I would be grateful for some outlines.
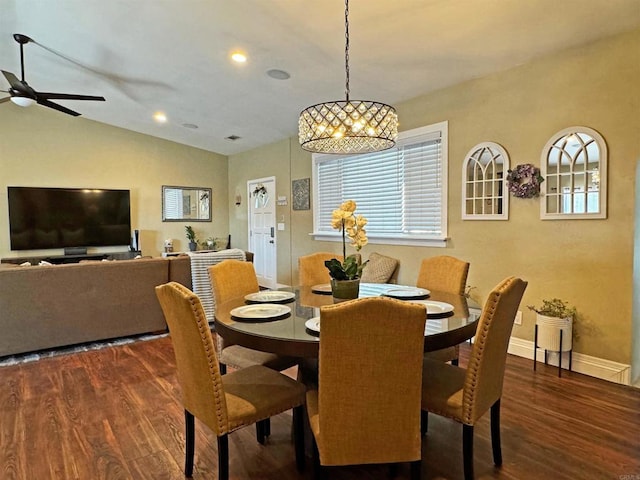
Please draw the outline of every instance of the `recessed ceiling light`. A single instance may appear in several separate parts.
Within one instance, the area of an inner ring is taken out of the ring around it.
[[[182,126],[189,129],[197,129],[199,128],[198,125],[190,123],[183,123]]]
[[[247,57],[244,53],[240,52],[236,52],[232,53],[231,58],[234,62],[239,63],[244,63],[247,61]]]
[[[268,76],[274,79],[281,80],[286,80],[290,78],[290,74],[287,72],[283,70],[277,69],[271,69],[266,72]]]
[[[161,123],[165,123],[167,122],[167,118],[165,114],[162,112],[156,112],[155,114],[154,112],[153,118],[156,122]]]

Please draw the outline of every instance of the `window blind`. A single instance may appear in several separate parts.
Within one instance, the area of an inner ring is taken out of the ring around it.
[[[443,131],[436,129],[419,129],[423,133],[411,135],[412,131],[401,137],[394,148],[380,152],[340,157],[330,156],[314,157],[315,173],[314,177],[316,196],[314,222],[314,231],[320,234],[339,233],[331,228],[331,214],[344,200],[353,199],[357,204],[357,214],[362,214],[369,220],[366,228],[369,238],[444,238],[446,234],[446,222],[444,216],[443,202],[446,197],[446,189],[443,184],[445,168],[443,150]]]

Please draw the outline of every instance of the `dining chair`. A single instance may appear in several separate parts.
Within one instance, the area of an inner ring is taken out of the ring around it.
[[[237,297],[242,297],[251,293],[255,293],[260,290],[253,263],[233,259],[229,259],[209,267],[208,270],[215,303],[220,304]],[[252,365],[262,365],[280,371],[297,365],[298,359],[291,357],[279,356],[275,354],[251,349],[226,342],[223,337],[218,336],[219,340],[218,348],[222,373],[226,373],[227,366],[234,368],[245,368]]]
[[[422,260],[416,284],[417,287],[460,295],[464,295],[468,272],[470,264],[464,261],[451,256],[444,255],[427,258]],[[459,360],[459,345],[430,352],[425,353],[426,357],[444,362],[451,362],[456,366]]]
[[[215,304],[221,304],[234,298],[257,292],[260,290],[253,263],[239,260],[229,259],[223,261],[208,268]],[[220,335],[216,335],[221,373],[226,375],[228,366],[237,369],[246,368],[253,365],[261,365],[277,371],[281,371],[298,364],[299,359],[292,357],[276,355],[276,354],[252,349],[236,344],[230,344]],[[256,438],[259,443],[264,444],[265,438],[270,435],[270,421],[266,420],[256,424]]]
[[[362,464],[411,463],[412,480],[421,477],[420,399],[426,313],[423,305],[381,297],[359,299],[322,307],[320,311],[320,333],[318,387],[307,392],[307,410],[314,441],[314,472],[320,476],[324,467]]]
[[[343,262],[343,256],[332,253],[324,252],[319,252],[309,255],[298,257],[298,263],[299,285],[304,286],[312,286],[320,284],[326,284],[330,282],[329,271],[325,265],[325,261],[335,258]]]
[[[473,480],[473,442],[474,426],[478,420],[487,410],[491,410],[491,436],[494,464],[499,467],[502,463],[500,439],[500,404],[508,345],[514,320],[527,283],[519,278],[508,277],[493,289],[483,307],[469,361],[466,370],[457,366],[426,358],[424,362],[422,388],[423,432],[428,428],[428,412],[434,413],[455,420],[463,425],[463,460],[465,480]]]
[[[176,281],[155,287],[156,293],[168,325],[176,360],[177,374],[182,393],[182,401],[185,411],[186,434],[185,461],[185,476],[191,477],[193,472],[195,445],[195,421],[196,417],[216,434],[218,446],[218,479],[228,480],[229,468],[228,434],[242,427],[263,421],[271,416],[293,409],[294,437],[297,468],[304,470],[303,417],[304,413],[305,389],[304,385],[278,372],[260,365],[255,365],[226,374],[221,374],[210,328],[198,296]]]

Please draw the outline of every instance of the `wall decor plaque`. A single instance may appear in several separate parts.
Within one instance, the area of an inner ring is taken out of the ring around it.
[[[303,178],[305,179],[292,180],[292,200],[293,210],[310,210],[310,178]]]

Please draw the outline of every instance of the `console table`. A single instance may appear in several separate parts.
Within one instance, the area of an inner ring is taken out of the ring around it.
[[[190,251],[162,252],[162,257],[173,257],[182,255],[193,254],[193,253],[198,254],[215,252],[220,251],[222,250],[220,249],[216,250],[202,250]]]

